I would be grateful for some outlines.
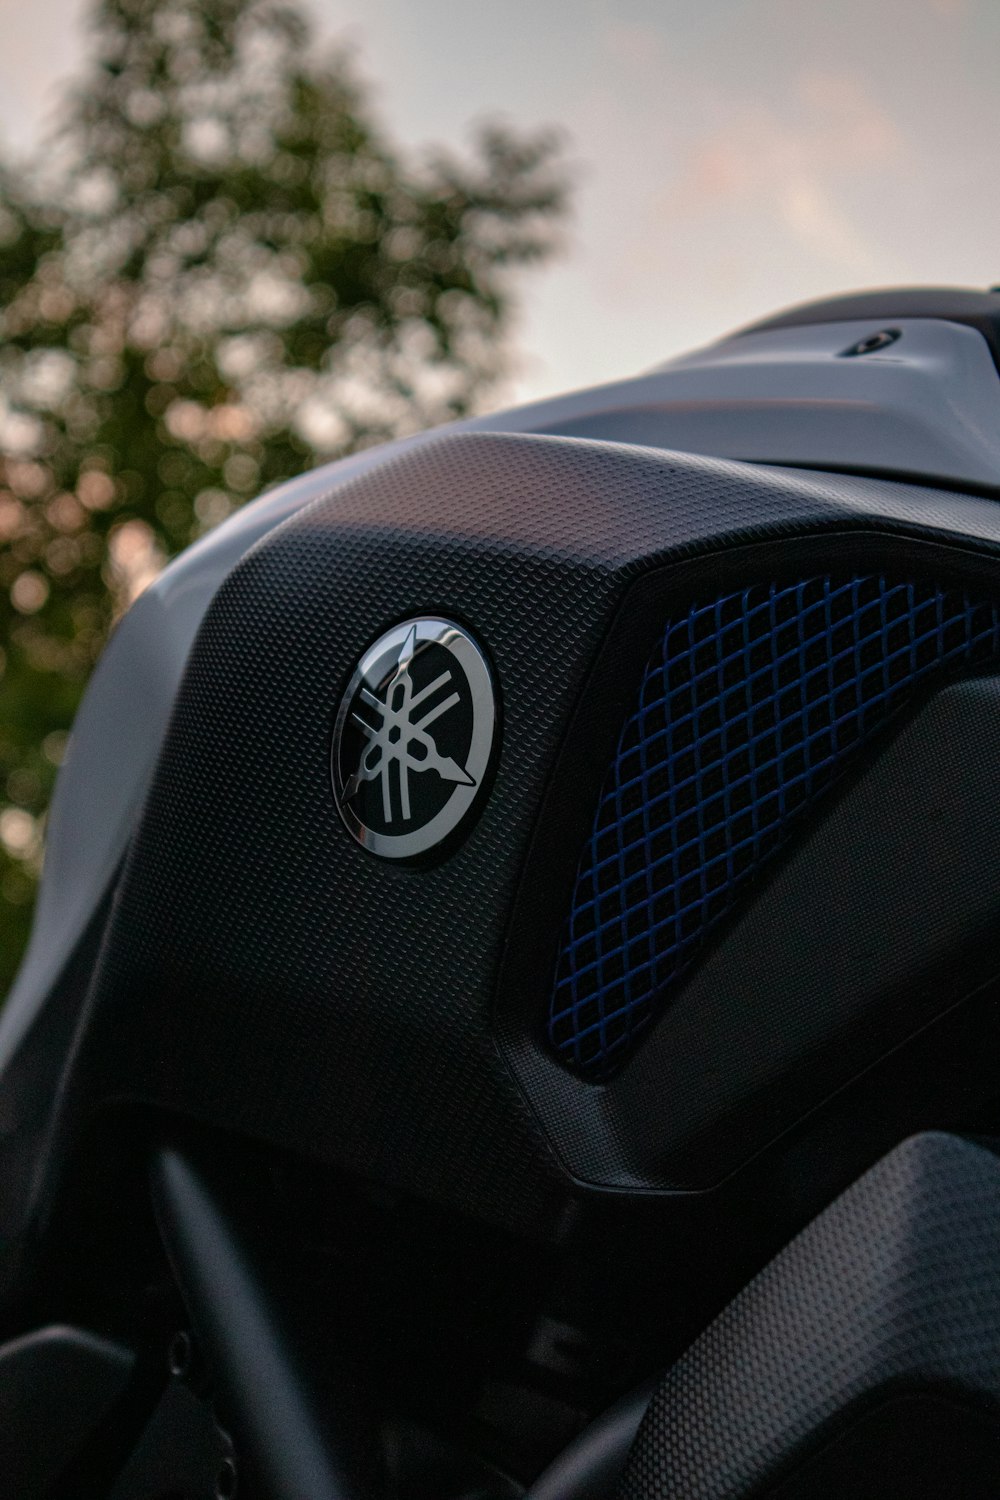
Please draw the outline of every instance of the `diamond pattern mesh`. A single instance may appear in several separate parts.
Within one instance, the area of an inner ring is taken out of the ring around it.
[[[562,1060],[595,1082],[607,1078],[695,960],[708,935],[731,910],[749,881],[782,846],[798,823],[920,681],[946,666],[960,668],[1000,655],[1000,613],[994,604],[926,583],[868,575],[843,578],[816,576],[794,583],[753,586],[699,603],[669,622],[645,673],[637,703],[623,729],[579,866],[571,910],[563,932],[548,1021],[549,1040]]]

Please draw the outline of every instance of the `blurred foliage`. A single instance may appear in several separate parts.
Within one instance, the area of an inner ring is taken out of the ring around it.
[[[551,253],[563,212],[566,187],[553,138],[485,128],[470,155],[402,156],[385,138],[345,57],[318,60],[308,25],[295,7],[261,0],[102,0],[92,18],[89,68],[65,104],[61,128],[43,156],[20,173],[0,168],[0,580],[5,669],[0,728],[0,992],[11,979],[26,935],[50,792],[76,704],[112,622],[173,554],[259,491],[325,458],[470,412],[503,372],[514,272]]]

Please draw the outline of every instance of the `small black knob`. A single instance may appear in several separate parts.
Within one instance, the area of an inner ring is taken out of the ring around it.
[[[867,355],[883,349],[896,342],[901,336],[901,330],[894,328],[885,328],[863,338],[841,352],[840,357],[857,357]]]

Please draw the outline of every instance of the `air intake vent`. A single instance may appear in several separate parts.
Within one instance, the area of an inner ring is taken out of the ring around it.
[[[802,819],[923,680],[946,666],[956,670],[1000,656],[1000,613],[992,603],[973,600],[965,592],[878,576],[816,577],[791,584],[754,586],[702,602],[671,621],[645,673],[637,703],[623,728],[578,870],[571,911],[563,933],[550,1009],[548,1038],[562,1060],[595,1082],[609,1077],[643,1028],[653,1019],[717,925],[729,914],[754,875],[783,846]]]

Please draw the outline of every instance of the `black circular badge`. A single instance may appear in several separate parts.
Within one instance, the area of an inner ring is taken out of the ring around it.
[[[485,656],[471,636],[453,621],[419,616],[398,625],[374,642],[360,660],[339,708],[333,738],[331,771],[337,808],[350,833],[367,850],[384,858],[405,859],[425,855],[450,836],[468,815],[485,784],[495,740],[497,715],[493,679]]]

